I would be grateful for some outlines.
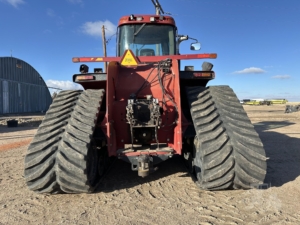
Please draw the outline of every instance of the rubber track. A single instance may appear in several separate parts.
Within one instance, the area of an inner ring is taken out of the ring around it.
[[[76,90],[74,91],[61,91],[54,100],[46,114],[44,119],[39,127],[35,136],[28,148],[27,154],[25,158],[25,168],[24,172],[26,183],[30,190],[40,193],[47,193],[51,194],[58,193],[84,193],[93,191],[93,186],[89,183],[87,173],[87,156],[102,100],[104,94],[104,90]]]
[[[191,113],[197,136],[194,142],[196,150],[194,165],[198,185],[201,189],[208,190],[219,190],[231,188],[238,189],[249,189],[259,184],[263,183],[266,173],[266,158],[264,149],[261,141],[246,113],[232,89],[228,86],[212,86],[208,87],[194,87],[188,88],[187,94],[191,109]]]

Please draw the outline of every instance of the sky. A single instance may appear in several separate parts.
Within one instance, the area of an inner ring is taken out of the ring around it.
[[[217,77],[208,85],[229,85],[235,92],[239,99],[265,98],[263,99],[280,98],[300,102],[300,0],[160,0],[163,10],[169,13],[174,17],[179,33],[198,39],[202,47],[200,51],[196,52],[189,50],[190,40],[183,42],[180,46],[180,54],[211,53],[218,53],[218,59],[206,60],[214,64],[213,68]],[[35,68],[50,87],[56,87],[64,89],[76,89],[80,87],[72,82],[72,75],[79,72],[79,63],[72,63],[72,57],[103,56],[101,33],[102,24],[106,27],[107,51],[109,56],[115,56],[116,48],[116,40],[115,35],[119,18],[124,15],[137,14],[154,14],[155,10],[151,0],[55,0],[0,0],[0,56],[12,56],[23,60]],[[184,60],[181,66],[194,65],[196,70],[201,70],[202,60]],[[103,66],[102,63],[89,63],[90,69]]]

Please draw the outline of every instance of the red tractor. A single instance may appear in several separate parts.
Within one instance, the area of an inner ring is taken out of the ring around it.
[[[73,81],[82,85],[85,90],[75,90],[61,91],[53,101],[28,149],[25,159],[25,179],[30,190],[41,193],[80,193],[93,191],[106,171],[113,158],[121,159],[130,163],[133,171],[137,171],[138,175],[144,177],[156,170],[156,165],[176,155],[182,155],[195,182],[201,189],[210,190],[237,189],[247,189],[263,183],[266,173],[266,157],[262,143],[247,115],[235,94],[229,86],[207,86],[207,82],[215,78],[211,63],[203,62],[201,71],[194,71],[193,66],[187,66],[184,71],[180,70],[180,61],[190,59],[215,59],[217,54],[179,54],[179,45],[182,41],[192,39],[191,50],[200,50],[200,45],[197,40],[183,35],[178,35],[174,19],[170,16],[160,14],[162,10],[158,2],[154,2],[157,10],[157,15],[134,15],[124,16],[119,20],[117,36],[117,57],[85,57],[73,58],[73,62],[109,62],[106,72],[96,67],[92,73],[84,63],[80,67],[80,74],[73,75]]]

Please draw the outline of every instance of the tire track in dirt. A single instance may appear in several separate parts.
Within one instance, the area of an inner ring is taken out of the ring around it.
[[[23,169],[23,157],[26,147],[0,153],[6,160],[0,162],[4,165],[5,173],[1,173],[1,177],[5,182],[0,183],[1,194],[0,209],[0,222],[7,224],[86,224],[90,223],[95,224],[246,224],[268,223],[285,220],[295,223],[300,216],[287,215],[281,208],[269,208],[277,198],[270,198],[274,190],[270,190],[229,191],[209,192],[199,190],[187,174],[182,161],[179,157],[175,157],[160,165],[160,170],[143,179],[137,176],[136,172],[130,170],[130,164],[120,161],[116,162],[107,177],[103,180],[98,193],[93,194],[67,195],[38,195],[28,190],[22,177]]]
[[[153,215],[172,215],[172,221],[179,221],[174,224],[181,224],[188,219],[192,223],[198,223],[201,221],[216,224],[216,223],[225,224],[229,221],[235,221],[238,223],[244,220],[239,219],[239,215],[237,208],[233,207],[236,212],[230,208],[230,213],[225,206],[226,202],[216,204],[219,197],[229,198],[220,192],[208,192],[199,190],[193,182],[186,170],[180,157],[175,157],[158,166],[161,168],[156,172],[145,178],[141,178],[137,177],[137,173],[130,170],[130,165],[121,161],[117,162],[106,178],[102,181],[103,185],[98,191],[105,192],[112,198],[127,194],[127,200],[131,202],[135,202],[132,207],[128,204],[126,209],[123,209],[123,213],[134,211],[136,215],[144,215],[146,210]],[[160,224],[169,222],[170,217],[161,217],[156,222]],[[219,212],[223,212],[221,218]],[[129,222],[132,220],[123,218]],[[122,205],[117,208],[121,210]],[[191,219],[190,215],[194,215]]]

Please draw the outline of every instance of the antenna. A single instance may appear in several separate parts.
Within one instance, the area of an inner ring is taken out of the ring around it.
[[[165,14],[165,13],[162,8],[158,0],[151,0],[155,7],[156,13],[156,15]]]

